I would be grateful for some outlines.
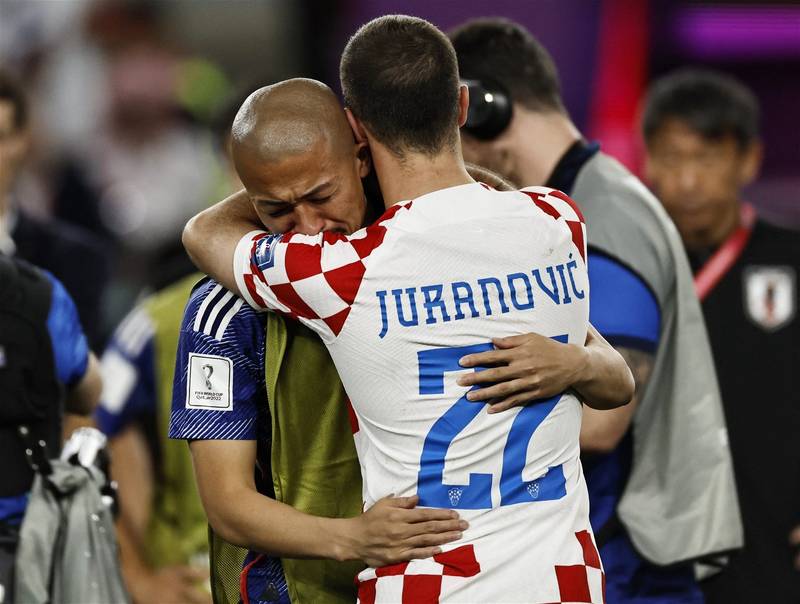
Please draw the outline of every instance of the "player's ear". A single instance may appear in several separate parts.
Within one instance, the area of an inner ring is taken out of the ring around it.
[[[752,183],[756,178],[760,170],[763,156],[763,144],[759,141],[754,141],[741,151],[741,164],[738,172],[739,186],[744,187]]]
[[[366,134],[365,129],[362,123],[354,116],[349,108],[345,108],[345,112],[349,123],[354,134],[355,138],[358,143],[367,143],[367,138]]]
[[[364,178],[370,173],[372,166],[371,155],[368,144],[365,142],[356,142],[356,154],[357,170],[360,178]]]
[[[463,127],[467,120],[469,104],[469,91],[467,86],[462,84],[459,88],[459,98],[458,103],[459,107],[458,122],[459,127]]]

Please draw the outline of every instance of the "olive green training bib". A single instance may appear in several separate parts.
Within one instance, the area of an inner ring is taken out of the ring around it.
[[[354,517],[362,511],[361,475],[347,412],[347,398],[335,367],[323,343],[313,332],[304,326],[270,313],[267,326],[265,375],[272,425],[272,474],[276,499],[308,514],[327,517]],[[359,562],[344,563],[322,560],[282,559],[290,596],[294,603],[352,603],[356,601],[355,576],[365,567]]]

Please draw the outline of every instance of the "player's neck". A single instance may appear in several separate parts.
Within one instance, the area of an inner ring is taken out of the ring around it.
[[[387,208],[401,201],[410,200],[438,190],[474,182],[467,172],[460,151],[460,142],[453,150],[448,150],[435,156],[407,152],[403,158],[399,158],[383,146],[371,144],[372,158],[383,196]]]
[[[554,111],[545,113],[523,110],[518,118],[523,122],[516,130],[520,138],[515,145],[521,160],[518,167],[520,186],[544,185],[548,181],[561,158],[574,143],[581,138],[581,134],[566,114]]]

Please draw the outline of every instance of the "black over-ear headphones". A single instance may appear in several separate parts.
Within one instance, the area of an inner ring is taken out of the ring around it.
[[[512,106],[511,99],[507,91],[499,84],[485,80],[463,79],[461,83],[467,86],[469,91],[469,105],[466,123],[463,127],[466,132],[475,137],[482,140],[492,140],[501,134],[507,127],[511,120],[512,114]]]

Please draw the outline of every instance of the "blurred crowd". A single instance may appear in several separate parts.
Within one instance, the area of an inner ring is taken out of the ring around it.
[[[6,230],[15,233],[23,255],[58,275],[73,293],[93,348],[102,347],[111,329],[143,291],[161,288],[190,270],[177,237],[184,223],[200,208],[233,190],[237,184],[224,157],[215,120],[223,114],[232,91],[223,73],[211,63],[185,54],[165,37],[156,7],[145,3],[101,3],[74,2],[55,4],[44,3],[11,3],[3,6],[4,67],[19,78],[29,99],[26,113],[15,117],[21,134],[3,166],[3,186],[9,213]]]
[[[94,422],[108,437],[120,505],[116,526],[122,557],[122,574],[133,602],[211,601],[207,586],[209,545],[206,514],[194,482],[186,443],[168,438],[176,344],[184,305],[198,279],[179,239],[189,217],[242,188],[228,154],[229,127],[243,99],[256,86],[234,79],[208,58],[190,55],[166,35],[157,3],[77,2],[0,4],[0,254],[25,260],[51,273],[72,299],[88,344],[73,363],[92,372],[91,350],[102,359],[103,390]],[[627,600],[621,587],[608,602],[796,602],[800,596],[800,463],[795,435],[800,434],[798,281],[800,233],[765,221],[746,200],[745,188],[758,178],[764,151],[757,93],[724,73],[686,68],[651,82],[641,101],[641,128],[629,136],[644,141],[642,178],[662,204],[680,236],[701,304],[715,364],[703,380],[719,384],[728,432],[707,437],[729,439],[744,529],[744,549],[721,552],[697,571],[686,564],[654,564],[636,552],[636,544],[619,536],[625,529],[616,508],[632,468],[636,407],[598,428],[603,436],[585,441],[587,474],[609,477],[609,491],[589,482],[593,508],[604,509],[602,522],[607,570],[620,559],[626,584],[645,586]],[[578,170],[598,149],[571,124],[559,98],[556,109],[564,112],[563,130],[577,138],[567,152],[543,161],[522,136],[499,138],[497,134],[465,136],[465,156],[520,184],[545,184],[566,190],[576,185]],[[608,340],[653,355],[659,344],[659,316],[652,327],[645,320],[615,341],[597,325]],[[479,92],[490,96],[496,87],[519,98],[514,65]],[[531,120],[505,127],[536,130],[544,142],[558,137],[537,123],[541,106],[530,102]],[[647,285],[627,312],[646,314],[652,299],[661,297]],[[210,548],[239,571],[246,550],[221,550],[212,537]],[[92,388],[77,371],[61,380],[90,399]],[[470,52],[468,36],[456,51],[476,62],[471,77],[479,79],[486,68]],[[636,376],[639,402],[653,366]],[[214,590],[214,602],[236,601],[237,596]],[[699,593],[696,577],[712,576]],[[760,580],[775,580],[774,585],[750,588]],[[680,321],[661,312],[660,321]],[[67,412],[84,408],[76,402]]]

